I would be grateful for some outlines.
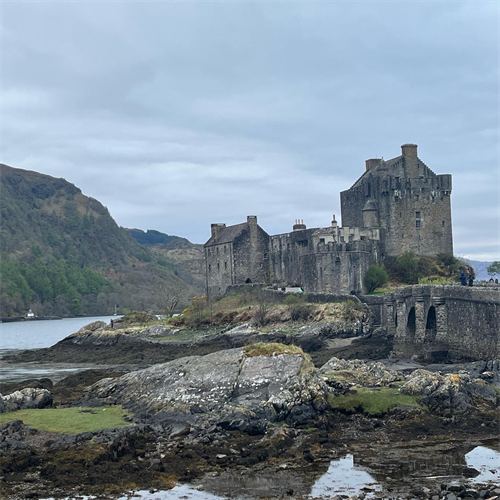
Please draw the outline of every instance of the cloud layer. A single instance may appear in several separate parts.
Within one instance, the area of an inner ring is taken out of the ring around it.
[[[437,173],[452,173],[455,179],[452,199],[456,253],[479,259],[499,259],[499,4],[495,2],[164,2],[4,2],[2,8],[2,162],[64,178],[104,203],[121,226],[155,229],[203,243],[208,238],[210,222],[239,223],[249,214],[258,214],[260,224],[271,234],[289,231],[295,218],[302,218],[311,227],[328,225],[333,213],[339,214],[339,192],[349,187],[363,172],[365,158],[398,156],[403,142],[419,143],[419,156]]]

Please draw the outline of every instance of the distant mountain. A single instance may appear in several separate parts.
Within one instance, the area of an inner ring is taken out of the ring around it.
[[[205,284],[205,266],[203,245],[199,244],[194,244],[182,237],[168,235],[154,230],[143,231],[138,229],[129,229],[130,234],[140,243],[144,245],[155,255],[160,259],[163,258],[175,265],[178,271],[178,276],[187,282],[196,286],[204,288]]]
[[[481,281],[486,280],[486,281],[490,279],[490,277],[487,271],[487,267],[489,267],[492,263],[492,261],[490,262],[475,261],[467,259],[461,259],[467,262],[474,268],[476,275],[476,279]]]
[[[169,235],[155,230],[148,230],[145,232],[139,229],[128,229],[130,235],[139,243],[144,245],[165,244],[178,240],[182,240],[189,243],[187,239],[176,236]]]
[[[201,291],[198,280],[164,256],[160,256],[135,240],[127,229],[119,227],[102,204],[98,201],[82,194],[81,190],[67,181],[35,172],[18,169],[0,163],[0,317],[23,315],[31,306],[36,314],[51,315],[103,314],[112,312],[116,303],[120,310],[133,309],[160,310],[165,293],[176,293],[184,303]],[[170,237],[172,242],[184,238]]]

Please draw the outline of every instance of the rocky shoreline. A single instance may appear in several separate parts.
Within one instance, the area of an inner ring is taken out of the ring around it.
[[[1,425],[1,498],[61,498],[89,494],[112,498],[129,491],[172,488],[176,483],[192,484],[225,497],[224,484],[245,484],[254,476],[276,478],[271,498],[308,498],[315,480],[325,474],[332,460],[351,454],[357,464],[370,469],[377,479],[378,488],[361,491],[351,498],[419,498],[442,500],[499,497],[493,484],[474,484],[472,478],[479,474],[465,464],[464,454],[478,445],[498,443],[498,396],[500,361],[470,363],[460,367],[422,367],[409,362],[379,361],[390,348],[390,338],[383,332],[363,333],[362,321],[347,323],[311,322],[286,331],[271,327],[263,331],[250,323],[216,332],[199,331],[197,335],[185,335],[165,325],[109,327],[103,323],[93,323],[48,349],[21,353],[14,359],[44,362],[61,359],[70,352],[80,352],[82,357],[101,351],[93,360],[119,364],[136,361],[127,371],[95,370],[74,375],[53,385],[51,381],[32,381],[2,386],[0,413],[28,407],[99,408],[120,405],[128,412],[128,427],[67,434],[38,430],[16,419]],[[445,468],[428,457],[455,456]],[[415,463],[426,463],[426,470],[415,468]]]

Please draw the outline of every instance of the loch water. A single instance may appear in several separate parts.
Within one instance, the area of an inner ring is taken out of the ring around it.
[[[35,363],[13,364],[5,362],[3,358],[7,355],[21,350],[46,348],[55,344],[69,335],[76,332],[84,326],[96,321],[103,321],[109,324],[111,319],[116,319],[116,316],[67,318],[58,320],[30,320],[15,322],[0,323],[0,380],[7,382],[35,378],[49,377],[55,379],[59,379],[76,371],[83,370],[89,368],[95,368],[95,366],[75,365],[69,358],[66,363],[48,364],[43,365]]]

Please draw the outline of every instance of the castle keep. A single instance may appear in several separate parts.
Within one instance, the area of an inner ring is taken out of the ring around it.
[[[224,224],[211,224],[211,237],[205,245],[207,293],[212,297],[223,295],[229,285],[270,282],[282,285],[299,285],[307,292],[326,293],[346,293],[363,290],[363,278],[370,265],[381,263],[386,256],[396,256],[411,250],[417,255],[430,256],[453,253],[450,198],[452,186],[451,175],[436,175],[417,155],[417,145],[404,144],[401,155],[390,160],[372,159],[366,161],[366,170],[351,188],[341,193],[342,228],[338,226],[334,215],[330,227],[308,229],[301,220],[296,220],[292,232],[270,236],[258,225],[256,216],[248,216],[247,222],[228,227]]]

